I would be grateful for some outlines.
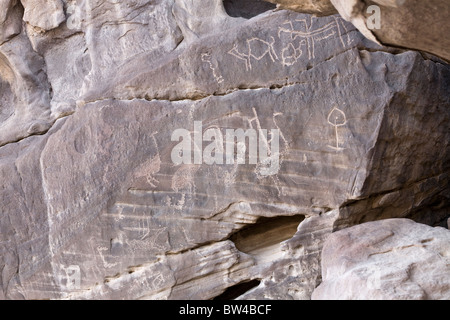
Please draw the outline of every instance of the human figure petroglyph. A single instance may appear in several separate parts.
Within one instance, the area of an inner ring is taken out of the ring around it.
[[[310,60],[315,58],[315,45],[316,43],[330,38],[337,35],[343,47],[350,44],[351,40],[347,35],[347,41],[344,41],[344,37],[349,32],[342,18],[337,17],[333,17],[334,21],[330,22],[319,28],[314,28],[314,18],[310,17],[309,19],[297,19],[293,21],[287,21],[279,28],[278,37],[281,38],[283,33],[288,34],[292,42],[290,44],[298,50],[304,44],[308,52],[308,59]],[[300,41],[296,43],[295,40]]]
[[[255,173],[259,180],[268,177],[272,180],[274,186],[277,190],[279,197],[283,194],[280,182],[276,174],[279,170],[281,163],[281,156],[288,152],[288,142],[285,137],[276,120],[276,118],[282,115],[282,113],[274,113],[272,118],[273,122],[277,129],[272,131],[270,139],[266,136],[263,135],[263,142],[266,148],[262,148],[264,155],[268,161],[265,161],[258,163],[255,169]],[[253,123],[255,123],[257,129],[261,130],[262,126],[257,110],[253,106],[252,110],[253,112],[253,117],[247,120],[251,128],[253,128]],[[284,144],[284,150],[280,151],[280,146],[279,144],[280,136]],[[277,143],[273,144],[274,138]],[[276,168],[276,171],[273,169]]]
[[[280,116],[283,116],[283,112],[273,113],[273,122],[276,127],[279,131],[280,132],[280,136],[282,140],[286,146],[287,147],[289,146],[289,142],[288,141],[283,133],[283,132],[277,122],[276,118]]]
[[[292,21],[288,21],[283,25],[287,25],[289,27],[279,27],[278,35],[280,38],[282,33],[288,33],[290,36],[293,42],[298,39],[300,39],[300,45],[305,43],[308,54],[308,59],[310,60],[315,58],[315,47],[316,41],[319,41],[327,39],[331,37],[337,33],[336,26],[336,22],[331,22],[322,27],[315,29],[313,28],[312,17],[309,21],[306,19],[298,19],[294,20],[301,25],[301,30],[294,29],[294,24]]]
[[[334,107],[329,114],[327,119],[328,123],[334,127],[335,129],[335,134],[336,144],[335,146],[327,145],[334,150],[339,151],[345,150],[345,148],[340,147],[341,143],[339,139],[338,128],[339,127],[345,126],[347,124],[347,120],[346,115],[343,111],[336,107]]]
[[[245,61],[247,71],[251,71],[253,67],[253,62],[261,60],[268,55],[273,62],[279,62],[284,66],[292,66],[301,59],[311,60],[316,58],[316,43],[333,37],[337,37],[344,48],[350,44],[351,40],[348,36],[346,41],[344,39],[349,31],[345,25],[345,22],[340,17],[333,17],[334,20],[320,27],[316,27],[314,17],[298,19],[291,21],[286,21],[278,28],[277,37],[269,36],[269,40],[265,40],[259,37],[254,37],[246,40],[246,50],[241,51],[235,42],[232,49],[227,53],[241,60]],[[279,46],[275,44],[280,41]]]

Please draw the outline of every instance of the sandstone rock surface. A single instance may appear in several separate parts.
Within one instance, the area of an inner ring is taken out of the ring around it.
[[[277,4],[278,8],[291,10],[304,13],[308,13],[318,15],[325,15],[336,14],[337,11],[333,4],[328,0],[266,0],[268,1]]]
[[[440,227],[435,228],[416,223],[408,219],[390,219],[374,222],[370,222],[342,230],[329,236],[324,245],[322,256],[322,275],[323,281],[313,294],[312,299],[342,300],[365,299],[373,300],[377,299],[390,300],[410,300],[415,299],[446,300],[450,299],[450,231]]]
[[[377,43],[418,50],[431,53],[448,61],[450,57],[448,50],[450,43],[444,32],[450,29],[450,7],[446,0],[432,0],[428,1],[412,0],[371,0],[367,1],[357,0],[267,0],[278,4],[282,8],[286,8],[296,11],[313,13],[317,15],[326,15],[333,14],[333,6],[344,19],[351,22],[369,39]]]
[[[1,93],[0,136],[0,299],[212,299],[226,296],[241,299],[308,299],[321,281],[321,249],[331,232],[372,220],[401,217],[436,225],[447,222],[449,205],[450,66],[412,51],[379,46],[366,39],[354,26],[337,15],[320,17],[283,10],[274,10],[236,13],[237,7],[225,7],[221,1],[156,0],[131,2],[89,0],[62,2],[66,21],[60,22],[61,3],[53,0],[38,8],[37,1],[9,2],[6,8],[16,15],[2,16],[4,41],[0,46]],[[247,132],[249,138],[227,140],[227,130]],[[52,7],[47,16],[35,12],[48,6]]]

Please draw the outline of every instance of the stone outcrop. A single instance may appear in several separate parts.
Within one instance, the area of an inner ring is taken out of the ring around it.
[[[280,7],[302,12],[308,12],[318,15],[326,15],[333,14],[333,6],[344,19],[351,22],[369,39],[377,43],[428,52],[448,61],[450,60],[449,50],[450,44],[448,39],[445,35],[446,31],[450,29],[450,8],[446,0],[432,0],[428,1],[412,0],[318,0],[267,0],[279,5]]]
[[[382,299],[387,300],[410,300],[415,299],[446,300],[450,299],[450,280],[448,276],[450,272],[450,231],[440,227],[434,228],[405,219],[389,219],[375,222],[370,222],[342,230],[329,236],[324,246],[322,256],[322,282],[312,295],[312,299],[343,300],[363,299],[368,300]]]
[[[318,15],[327,15],[336,14],[337,11],[333,4],[328,0],[266,0],[269,2],[276,4],[278,8],[282,9],[291,10],[303,13],[308,13]]]
[[[449,205],[450,67],[441,61],[412,51],[376,45],[338,15],[321,17],[284,10],[251,10],[216,1],[169,0],[124,2],[118,1],[87,0],[83,1],[49,1],[39,8],[38,1],[8,2],[7,10],[15,14],[4,16],[4,42],[0,46],[1,93],[0,134],[0,299],[275,299],[309,299],[321,280],[321,250],[331,233],[368,221],[391,218],[407,218],[431,225],[446,225]],[[61,9],[66,16],[61,23]]]

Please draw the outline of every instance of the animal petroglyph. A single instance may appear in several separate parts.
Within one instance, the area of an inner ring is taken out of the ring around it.
[[[274,48],[275,38],[270,36],[270,42],[254,37],[256,38],[247,39],[246,42],[247,49],[245,53],[238,50],[238,46],[236,43],[233,47],[228,53],[232,55],[241,60],[245,61],[246,69],[247,71],[252,70],[252,59],[259,61],[268,55],[273,62],[279,59],[277,54]]]
[[[314,26],[315,18],[312,17],[308,19],[298,19],[291,21],[286,21],[278,30],[277,38],[270,36],[268,41],[257,37],[254,37],[246,40],[246,50],[239,50],[238,44],[234,44],[232,49],[228,53],[245,62],[246,70],[249,71],[253,68],[252,60],[259,61],[268,55],[273,63],[278,61],[282,66],[291,66],[298,62],[302,58],[310,60],[316,58],[316,43],[330,38],[337,37],[344,48],[351,43],[351,39],[347,35],[347,41],[345,38],[348,31],[342,18],[334,17],[335,20],[319,27]],[[280,48],[278,52],[275,48]],[[277,41],[282,43],[276,44]]]
[[[130,246],[132,251],[135,252],[138,250],[163,250],[165,246],[158,245],[157,241],[159,236],[163,234],[167,229],[166,227],[158,228],[149,228],[149,225],[143,229],[141,228],[137,231],[140,232],[140,239],[129,239],[125,242]],[[130,231],[132,230],[136,232],[136,229],[126,228]]]
[[[291,66],[293,65],[302,57],[303,53],[302,46],[305,45],[306,41],[302,40],[296,46],[292,43],[289,43],[287,47],[283,48],[281,56],[282,56],[282,64],[286,66]]]
[[[289,144],[285,137],[276,120],[277,117],[282,115],[282,113],[275,113],[272,118],[274,125],[278,128],[271,133],[270,139],[266,136],[262,135],[263,143],[266,148],[262,148],[267,156],[268,161],[264,161],[258,164],[255,169],[255,173],[259,180],[269,176],[273,183],[273,185],[276,189],[280,197],[283,194],[280,182],[278,178],[274,173],[271,164],[268,169],[269,162],[276,162],[277,171],[279,169],[281,162],[280,156],[285,154],[288,150]],[[247,120],[250,126],[253,130],[253,123],[255,123],[257,129],[260,130],[262,129],[261,122],[256,109],[252,108],[254,117]],[[273,143],[274,139],[279,140],[281,136],[284,145],[284,149],[280,151],[279,143]]]
[[[135,172],[134,177],[138,178],[145,177],[146,181],[152,188],[156,188],[159,181],[153,176],[161,171],[161,159],[158,145],[155,136],[158,133],[156,132],[151,135],[156,151],[157,152],[155,156],[145,162],[140,166],[139,166]]]

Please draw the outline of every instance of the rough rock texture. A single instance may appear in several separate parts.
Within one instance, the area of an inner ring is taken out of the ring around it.
[[[45,1],[33,0],[20,0],[25,10],[24,9],[23,21],[27,22],[30,25],[46,31],[51,30],[57,27],[66,20],[63,8],[63,2],[60,0],[49,0]]]
[[[10,0],[0,2],[1,13],[0,18],[0,72],[2,89],[2,107],[0,113],[0,146],[13,142],[34,134],[40,134],[48,130],[55,118],[51,113],[50,103],[51,97],[51,91],[45,71],[45,63],[41,56],[33,50],[30,40],[22,30],[22,19],[30,18],[30,28],[39,27],[45,30],[55,27],[65,19],[60,5],[52,5],[54,2],[45,2],[44,6],[37,6],[35,1],[25,1],[25,11],[18,1]],[[50,10],[45,19],[46,9]]]
[[[434,228],[405,219],[389,219],[375,222],[370,222],[342,230],[329,236],[324,245],[322,256],[322,275],[323,281],[313,294],[312,299],[340,300],[365,299],[373,300],[378,299],[388,300],[411,299],[450,300],[450,231],[440,227]]]
[[[225,10],[229,16],[234,17],[251,18],[256,16],[267,11],[276,9],[277,5],[267,2],[263,0],[224,0],[223,5]]]
[[[266,0],[266,1],[277,4],[277,7],[281,9],[286,9],[304,13],[307,13],[319,15],[325,15],[336,14],[337,11],[333,4],[328,0]]]
[[[450,41],[445,33],[450,29],[450,7],[447,0],[431,0],[427,1],[415,0],[319,0],[266,0],[277,4],[281,7],[301,12],[309,12],[318,15],[326,15],[333,14],[333,6],[345,20],[352,22],[367,38],[377,43],[418,50],[431,53],[450,62],[449,46],[450,48]],[[379,26],[373,25],[374,19],[379,17]],[[373,9],[373,4],[379,7],[379,12]]]
[[[308,299],[321,281],[320,257],[323,243],[333,231],[368,221],[402,216],[432,225],[445,224],[449,216],[450,66],[415,52],[377,46],[339,16],[318,17],[283,10],[236,14],[237,7],[224,6],[222,1],[159,0],[130,2],[87,0],[64,2],[65,22],[60,23],[60,4],[56,1],[27,10],[50,10],[48,15],[33,14],[33,19],[26,19],[27,2],[8,1],[7,9],[16,14],[2,20],[10,28],[1,47],[0,190],[0,299],[212,299],[231,295],[240,299]],[[238,157],[231,163],[225,162],[221,140],[229,129],[256,130],[259,153],[251,157],[251,139],[235,143],[232,154]],[[180,164],[174,162],[181,137],[171,137],[178,128],[194,138],[193,153],[203,150],[200,159],[192,157]],[[202,147],[195,137],[204,135]],[[241,283],[253,288],[243,291]]]

